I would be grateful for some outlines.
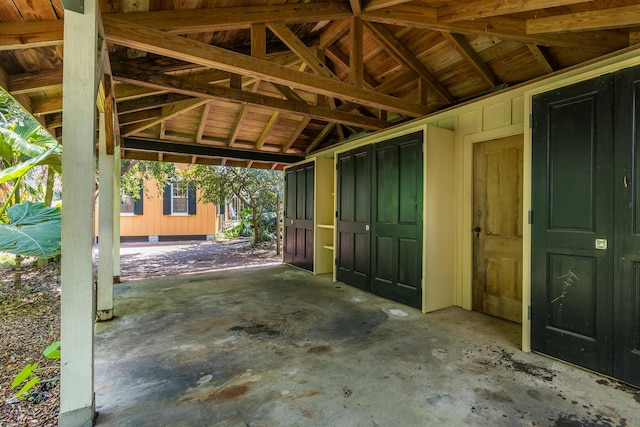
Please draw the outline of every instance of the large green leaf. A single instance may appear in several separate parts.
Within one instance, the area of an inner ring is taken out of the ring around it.
[[[58,148],[55,146],[37,156],[29,159],[16,165],[0,171],[0,184],[9,181],[19,178],[25,174],[36,165],[45,165],[50,163],[54,164],[59,163],[59,156],[54,154]]]
[[[17,255],[30,256],[41,258],[48,258],[58,255],[61,250],[61,213],[59,208],[48,207],[42,203],[25,202],[18,205],[11,206],[7,211],[10,220],[10,224],[0,224],[0,250]]]

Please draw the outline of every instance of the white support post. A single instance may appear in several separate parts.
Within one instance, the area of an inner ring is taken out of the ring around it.
[[[99,201],[98,234],[99,238],[98,249],[98,273],[97,296],[97,308],[96,317],[97,321],[104,321],[113,319],[113,284],[114,256],[113,252],[114,238],[114,156],[107,154],[107,144],[105,122],[105,113],[100,112],[99,117]]]
[[[121,173],[121,159],[120,146],[116,145],[114,148],[114,200],[113,233],[114,237],[113,248],[113,283],[120,283],[120,207],[121,203],[120,199],[121,183],[120,175]]]
[[[95,1],[85,1],[84,15],[65,9],[64,35],[63,112],[64,141],[63,164],[63,193],[61,280],[61,377],[59,427],[92,426],[94,417],[94,332],[95,298],[93,266],[93,227],[95,172],[95,128],[97,85],[97,66],[98,12]]]

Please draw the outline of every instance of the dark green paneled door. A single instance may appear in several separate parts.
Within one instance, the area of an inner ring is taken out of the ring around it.
[[[422,132],[417,132],[374,145],[372,159],[372,230],[371,253],[371,291],[376,294],[421,309],[422,291],[421,284],[422,268],[423,158],[422,154],[423,138]]]
[[[612,358],[612,331],[613,261],[611,248],[598,249],[596,241],[611,242],[613,236],[612,195],[613,161],[611,93],[612,81],[603,78],[567,87],[537,96],[533,100],[533,163],[532,284],[532,349],[607,374],[611,374]]]
[[[286,195],[284,237],[284,262],[292,264],[311,271],[313,270],[313,248],[314,244],[313,231],[314,197],[314,163],[310,162],[287,169],[285,177],[285,191]]]
[[[616,276],[614,291],[614,359],[613,376],[627,382],[640,386],[640,67],[635,67],[617,73],[615,77],[615,110],[616,169],[615,180],[616,198],[615,219],[616,239],[615,250],[617,255]]]
[[[601,77],[539,95],[533,98],[532,197],[532,349],[640,386],[639,300],[640,276],[640,247],[638,201],[640,189],[638,142],[638,97],[640,93],[637,69]]]
[[[336,274],[337,280],[365,290],[369,290],[370,270],[370,238],[371,186],[371,146],[367,145],[339,155],[337,165],[338,170],[337,229],[336,260]]]

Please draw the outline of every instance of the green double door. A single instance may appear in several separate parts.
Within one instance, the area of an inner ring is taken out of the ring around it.
[[[338,174],[336,272],[338,280],[395,301],[421,308],[422,294],[421,280],[422,270],[423,154],[423,132],[417,132],[340,154],[337,162]]]
[[[284,234],[283,257],[285,262],[313,272],[314,244],[313,220],[314,216],[314,172],[315,166],[314,162],[309,162],[287,169],[285,175],[285,198],[286,202],[284,216]]]
[[[640,168],[640,69],[636,67],[538,95],[533,100],[532,193],[532,349],[636,385],[640,385]]]

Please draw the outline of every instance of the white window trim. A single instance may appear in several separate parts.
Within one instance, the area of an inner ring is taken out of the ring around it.
[[[176,183],[180,183],[182,181],[178,181],[171,184],[171,212],[170,216],[175,216],[180,217],[189,216],[189,210],[188,183],[185,182],[186,206],[186,212],[174,212],[174,186]]]

